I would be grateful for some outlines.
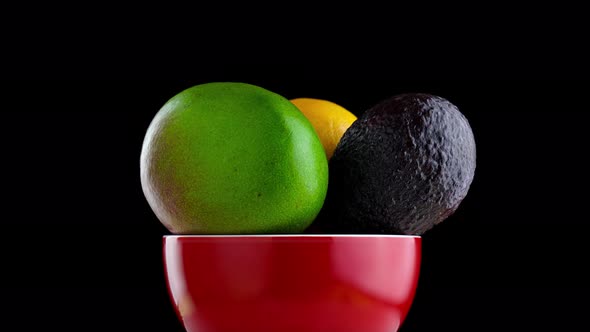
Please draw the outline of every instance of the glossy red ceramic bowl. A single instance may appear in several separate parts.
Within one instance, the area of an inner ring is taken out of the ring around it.
[[[173,305],[188,332],[248,331],[347,332],[394,332],[399,328],[410,308],[416,289],[419,272],[421,252],[421,237],[415,236],[344,235],[253,235],[245,236],[164,236],[164,251],[165,271]]]

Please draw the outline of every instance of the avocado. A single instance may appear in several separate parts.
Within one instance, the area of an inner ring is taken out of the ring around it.
[[[403,94],[387,99],[368,110],[344,133],[329,164],[329,182],[327,198],[315,227],[330,233],[352,233],[421,235],[452,214],[457,208],[466,195],[473,179],[476,165],[476,151],[473,133],[467,120],[455,105],[443,98],[427,94]]]

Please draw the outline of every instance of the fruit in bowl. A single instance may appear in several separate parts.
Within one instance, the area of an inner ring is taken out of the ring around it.
[[[475,172],[475,143],[469,123],[454,105],[442,98],[425,94],[408,94],[396,96],[379,103],[358,118],[340,106],[323,100],[307,98],[288,99],[260,87],[242,83],[210,83],[193,87],[176,95],[163,106],[148,128],[142,149],[140,167],[143,191],[156,216],[174,235],[164,237],[164,254],[167,282],[174,305],[188,331],[395,331],[403,321],[412,302],[419,273],[421,235],[453,213],[466,195]]]
[[[357,118],[356,116],[341,106],[329,101],[313,98],[295,98],[290,101],[298,107],[301,111],[310,121],[318,135],[326,153],[327,159],[331,158],[337,145],[346,131]]]
[[[193,87],[180,93],[167,102],[157,114],[148,129],[141,153],[141,182],[146,197],[155,214],[173,234],[245,234],[268,233],[299,233],[309,226],[321,209],[327,191],[328,165],[322,145],[313,127],[302,113],[284,97],[259,87],[241,83],[210,83]]]
[[[406,94],[393,97],[378,104],[364,113],[345,133],[340,141],[330,162],[330,175],[329,190],[319,223],[324,231],[343,233],[401,234],[422,234],[444,220],[454,212],[466,195],[474,176],[476,157],[475,142],[471,128],[467,120],[452,103],[440,97],[424,94]]]

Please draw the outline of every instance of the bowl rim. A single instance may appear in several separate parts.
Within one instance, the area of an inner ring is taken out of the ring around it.
[[[188,234],[185,235],[181,234],[174,234],[170,235],[163,235],[163,238],[272,238],[276,237],[285,238],[296,238],[300,237],[317,238],[421,238],[421,236],[417,235],[382,234],[229,234],[225,235],[219,234],[196,235]]]

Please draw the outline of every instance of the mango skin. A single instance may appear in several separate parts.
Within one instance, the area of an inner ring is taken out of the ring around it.
[[[243,83],[209,83],[192,87],[178,94],[168,101],[155,116],[146,133],[140,159],[141,184],[148,203],[162,223],[174,234],[243,234],[266,233],[299,233],[309,226],[319,212],[326,196],[328,181],[328,164],[321,142],[309,121],[295,106],[282,96],[256,86]]]

